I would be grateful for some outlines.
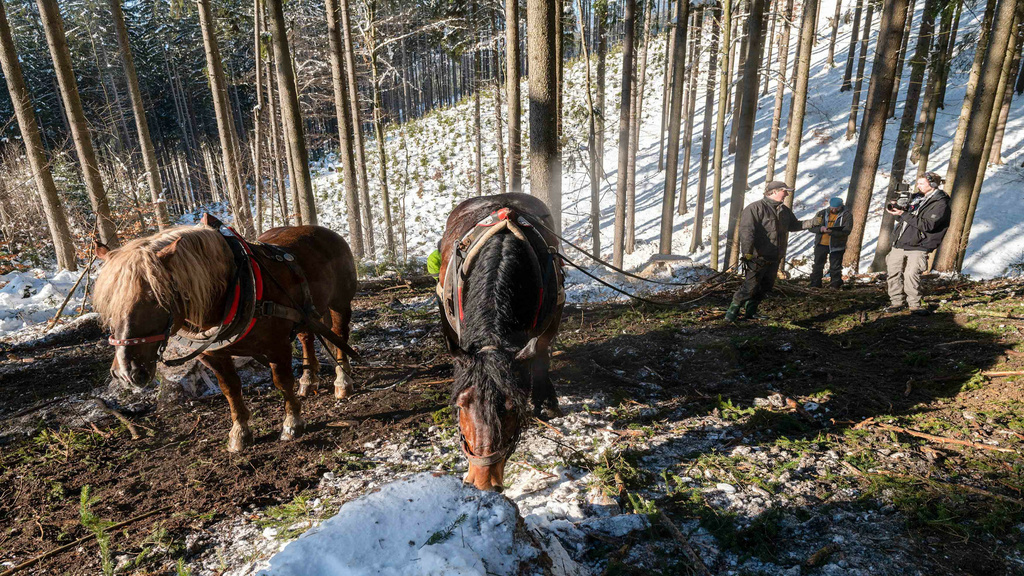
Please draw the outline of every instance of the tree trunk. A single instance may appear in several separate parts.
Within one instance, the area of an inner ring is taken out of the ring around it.
[[[947,65],[944,76],[939,95],[939,108],[944,109],[946,90],[948,86],[949,64],[952,61],[956,38],[963,7],[963,0],[954,0],[955,6],[955,15],[946,45],[945,61]]]
[[[783,0],[775,0],[774,2],[770,2],[766,17],[771,23],[770,29],[765,37],[765,42],[769,48],[763,61],[762,68],[766,71],[763,75],[764,79],[763,88],[759,96],[767,95],[769,89],[770,79],[770,72],[775,42],[773,41],[776,36],[775,30],[778,17],[779,3]]]
[[[928,56],[934,31],[934,22],[940,7],[940,0],[926,0],[924,8],[915,51],[910,63],[911,69],[904,108],[895,148],[888,190],[890,194],[904,178],[910,145],[914,132],[914,128]],[[895,224],[895,218],[887,212],[883,212],[881,225],[874,258],[869,271],[876,272],[885,270],[885,258],[891,250],[893,229]]]
[[[857,0],[857,2],[853,18],[853,27],[851,35],[851,41],[846,64],[843,80],[840,91],[844,92],[852,89],[851,76],[852,78],[853,68],[856,57],[857,39],[859,35],[860,25],[864,0]]]
[[[720,48],[721,56],[720,87],[716,122],[714,154],[714,174],[712,204],[711,243],[711,250],[710,263],[712,269],[719,270],[720,228],[721,196],[722,182],[722,170],[724,151],[725,118],[730,88],[729,84],[731,33],[731,6],[732,0],[722,0],[722,14],[720,27],[722,41]]]
[[[77,270],[74,243],[63,206],[57,192],[47,159],[30,96],[23,75],[3,3],[0,1],[0,63],[17,120],[22,138],[25,144],[29,164],[47,222],[56,255],[58,268],[73,271]]]
[[[991,154],[1004,100],[1008,100],[1012,91],[1013,74],[1016,54],[1016,48],[1019,32],[1011,35],[1005,57],[999,87],[995,99],[979,173],[973,189],[958,250],[956,268],[959,272],[962,268],[973,220],[985,175],[986,167],[990,162]],[[1023,18],[1017,17],[1014,27],[1024,31],[1024,26],[1017,25]]]
[[[696,101],[697,79],[699,75],[700,49],[700,41],[703,24],[704,10],[701,10],[696,16],[694,29],[691,33],[691,41],[687,94],[684,113],[685,121],[683,140],[684,145],[678,208],[678,213],[682,215],[687,213],[687,197],[692,148],[692,142]]]
[[[733,117],[731,128],[729,144],[729,154],[735,154],[737,149],[738,139],[739,118],[741,117],[742,103],[746,90],[739,87],[741,81],[738,75],[742,74],[746,66],[745,58],[748,52],[750,41],[750,37],[746,30],[747,29],[746,22],[749,22],[751,12],[750,7],[751,0],[745,0],[746,14],[740,11],[738,20],[743,24],[737,24],[738,28],[741,31],[740,38],[735,39],[740,41],[740,47],[738,55],[738,61],[736,65],[737,85],[734,95],[734,101],[732,105]]]
[[[853,267],[855,273],[859,271],[860,252],[883,141],[888,113],[888,100],[892,94],[896,67],[907,15],[908,0],[891,0],[883,5],[871,78],[865,104],[865,112],[858,142],[857,153],[854,160],[847,205],[851,207],[853,218],[853,228],[848,238],[844,264]]]
[[[339,136],[339,151],[341,155],[347,212],[347,221],[349,229],[348,240],[357,259],[363,259],[364,253],[362,225],[359,204],[359,194],[354,153],[352,118],[349,99],[342,36],[340,28],[338,0],[325,0],[325,9],[327,22],[334,102]]]
[[[667,27],[666,40],[666,52],[665,65],[663,81],[663,99],[659,137],[659,147],[658,172],[664,170],[665,140],[666,125],[668,121],[669,110],[671,106],[670,101],[670,94],[672,82],[672,71],[674,68],[673,56],[674,52],[674,40],[675,36],[674,31],[675,23],[669,22]],[[668,0],[668,4],[671,4],[671,0]]]
[[[161,196],[163,191],[156,154],[151,139],[128,36],[119,0],[111,0],[111,12],[124,65],[129,94],[135,119],[136,127],[148,183],[150,190],[158,227],[162,230],[170,224],[165,200]]]
[[[705,198],[707,187],[707,175],[710,156],[712,113],[714,105],[714,98],[716,66],[718,46],[718,35],[715,20],[717,15],[713,11],[711,17],[711,45],[709,59],[703,121],[702,125],[701,160],[698,184],[697,202],[694,217],[694,223],[689,252],[692,254],[703,247],[702,232],[704,213]],[[790,7],[793,0],[788,0]]]
[[[954,135],[949,163],[946,174],[946,188],[952,190],[968,125],[969,116],[977,90],[977,86],[986,54],[989,47],[996,0],[987,0],[985,12],[983,17],[976,48],[975,56],[966,86],[964,100],[958,122],[957,130]]]
[[[597,148],[595,108],[592,96],[592,84],[590,70],[590,60],[585,41],[581,44],[584,58],[586,99],[588,114],[588,157],[589,161],[591,238],[592,238],[592,255],[600,257],[601,253],[600,248],[600,181],[598,157],[601,153]],[[585,33],[583,19],[579,18],[578,24],[581,37],[585,38]],[[577,0],[578,8],[582,14],[582,0]]]
[[[1020,50],[1014,51],[1010,69],[1011,73],[1007,74],[1005,90],[1005,93],[997,120],[996,129],[991,147],[990,165],[1000,165],[1004,164],[1001,154],[1002,143],[1009,112],[1012,101],[1014,83],[1016,78],[1016,72],[1022,58]],[[1024,44],[1024,22],[1018,28],[1018,34],[1016,42],[1017,46]]]
[[[560,17],[557,8],[559,3],[548,0],[529,0],[527,18],[529,68],[531,193],[547,205],[552,215],[555,231],[561,233],[561,164],[558,135],[558,69],[561,64],[556,58],[558,38],[556,34],[556,19]],[[620,169],[620,178],[624,171]]]
[[[672,91],[670,99],[669,124],[666,166],[666,174],[659,242],[659,254],[671,254],[672,250],[673,221],[675,205],[675,195],[678,177],[678,167],[683,96],[683,87],[686,81],[685,68],[686,41],[689,13],[689,2],[677,0],[673,61],[674,67],[672,74]],[[624,85],[628,82],[627,77],[624,72],[623,81]],[[633,0],[628,0],[627,9],[631,6]],[[620,151],[620,171],[622,165]],[[628,107],[628,103],[624,102],[623,106]],[[620,265],[621,258],[615,264]]]
[[[869,1],[865,16],[859,61],[858,63],[857,74],[854,84],[853,96],[846,134],[846,140],[852,140],[856,134],[858,109],[860,102],[860,96],[866,63],[873,15],[874,2]]]
[[[652,2],[646,2],[644,17],[643,40],[637,60],[639,64],[636,81],[633,87],[633,95],[634,101],[631,111],[630,144],[628,167],[626,219],[626,245],[624,250],[628,253],[632,253],[635,247],[636,177],[636,159],[642,121],[643,95],[646,79],[646,70],[648,47],[650,35],[651,8]]]
[[[898,100],[899,91],[906,59],[907,50],[912,29],[914,11],[916,0],[912,0],[908,4],[905,28],[903,35],[903,41],[900,50],[894,82],[893,93],[890,99],[888,117],[893,118],[895,114],[896,104]]]
[[[356,75],[355,53],[353,44],[348,0],[339,0],[342,37],[345,55],[345,70],[348,77],[348,96],[352,118],[354,154],[356,165],[357,182],[360,190],[360,206],[362,210],[361,222],[365,236],[364,248],[367,256],[373,258],[375,254],[374,226],[369,191],[361,114],[358,85]]]
[[[381,190],[382,208],[384,215],[386,248],[388,256],[394,260],[397,256],[393,227],[387,164],[386,143],[384,131],[384,112],[381,97],[381,82],[378,65],[378,44],[377,39],[375,2],[371,0],[369,12],[369,28],[366,47],[371,71],[372,115],[378,154],[379,170]],[[477,105],[477,117],[479,112]]]
[[[499,192],[503,194],[507,192],[505,165],[504,139],[502,123],[502,88],[499,50],[496,46],[493,52],[494,82],[495,130],[495,141],[498,158],[497,167],[497,173],[499,184]],[[405,204],[403,200],[403,210]]]
[[[595,141],[597,152],[597,178],[599,182],[605,178],[606,174],[604,167],[606,103],[606,66],[608,42],[607,25],[607,1],[599,0],[594,8],[595,27],[597,56],[596,72],[597,76],[596,83],[597,96],[596,107],[595,130],[596,134]]]
[[[98,164],[87,122],[85,118],[71,61],[62,19],[55,0],[37,0],[41,20],[44,28],[62,99],[89,197],[96,217],[96,228],[101,241],[112,249],[119,246],[115,225],[112,219],[108,202],[101,178]]]
[[[787,0],[783,17],[785,22],[779,41],[779,58],[778,77],[773,112],[772,123],[770,131],[769,148],[766,169],[766,182],[774,180],[776,160],[781,120],[781,113],[783,104],[789,47],[790,25],[793,15],[793,0]],[[836,0],[838,5],[840,0]]]
[[[474,161],[475,191],[477,196],[481,196],[483,187],[482,158],[481,103],[480,105],[481,56],[478,48],[474,48],[472,55],[471,83],[472,81],[473,103]],[[479,19],[477,5],[475,0],[472,4],[471,12],[475,21]],[[472,27],[474,39],[479,39],[479,32],[476,28],[478,24],[474,23]]]
[[[509,164],[508,168],[510,191],[514,193],[522,192],[521,135],[521,101],[520,86],[521,82],[520,69],[519,12],[519,0],[505,0],[506,52],[506,86],[508,102],[508,158]]]
[[[277,97],[271,77],[270,67],[268,58],[268,64],[265,74],[269,107],[269,119],[271,138],[271,147],[275,184],[278,196],[282,225],[288,225],[288,213],[287,194],[281,164],[281,149],[278,136],[278,126],[279,118],[276,105]]]
[[[743,74],[740,83],[742,87],[741,110],[737,122],[737,142],[730,207],[728,237],[732,244],[729,253],[730,265],[739,261],[738,226],[748,182],[749,167],[751,156],[758,95],[758,68],[761,61],[762,44],[761,39],[767,0],[750,0],[747,22],[747,52],[744,59]]]
[[[297,193],[304,225],[317,225],[318,221],[309,170],[308,152],[306,146],[303,122],[300,111],[292,58],[288,43],[287,34],[283,12],[282,0],[266,0],[269,13],[275,58],[277,62],[278,88],[281,98],[286,140],[291,152],[295,169],[296,180],[293,184],[293,194]]]
[[[802,17],[800,33],[798,44],[799,50],[796,56],[795,79],[791,104],[791,120],[787,129],[789,137],[786,172],[784,179],[787,185],[796,188],[804,120],[807,101],[807,90],[811,57],[813,47],[812,38],[815,32],[815,17],[817,0],[809,0],[802,6]],[[793,196],[787,197],[787,205],[792,206]]]
[[[942,87],[948,74],[948,63],[946,59],[946,48],[949,38],[952,15],[948,7],[943,13],[938,36],[938,46],[935,52],[935,64],[932,71],[929,75],[930,95],[925,108],[926,116],[921,134],[921,143],[918,153],[918,178],[926,172],[932,146],[935,120],[940,102]]]
[[[835,58],[835,43],[836,43],[841,15],[842,0],[836,0],[835,12],[831,24],[831,33],[827,63],[830,68],[836,67]]]

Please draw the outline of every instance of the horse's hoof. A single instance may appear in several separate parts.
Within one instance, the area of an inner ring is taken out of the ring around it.
[[[297,392],[297,396],[302,397],[306,397],[310,390],[315,390],[318,383],[318,378],[309,371],[305,371],[298,381],[299,386]]]
[[[285,422],[282,428],[282,432],[280,438],[281,441],[288,441],[296,439],[303,434],[305,425],[303,420],[300,418],[286,418]]]
[[[343,372],[335,379],[334,392],[336,399],[344,399],[354,393],[354,379],[346,373]]]
[[[238,453],[253,445],[253,439],[251,431],[246,427],[234,424],[229,434],[228,451],[232,453]]]
[[[564,416],[563,412],[557,405],[549,405],[535,406],[534,411],[534,416],[544,421]]]

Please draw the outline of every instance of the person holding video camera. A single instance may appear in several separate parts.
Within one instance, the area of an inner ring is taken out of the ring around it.
[[[786,232],[811,229],[823,225],[823,219],[803,221],[797,219],[790,208],[783,203],[786,197],[794,189],[779,180],[766,183],[764,198],[745,207],[741,215],[739,226],[739,245],[744,265],[744,281],[736,292],[724,317],[727,322],[736,322],[742,307],[746,319],[755,318],[760,303],[773,288],[779,267],[780,248]]]
[[[889,202],[885,210],[894,216],[897,222],[892,249],[886,258],[888,293],[891,305],[884,310],[888,313],[895,313],[907,306],[914,315],[927,315],[930,311],[921,304],[920,279],[927,267],[928,253],[939,247],[948,228],[950,217],[950,198],[940,187],[944,180],[935,172],[927,172],[917,180],[917,193],[910,198],[909,203]]]
[[[830,288],[839,289],[843,286],[842,271],[842,263],[846,248],[847,238],[852,230],[853,218],[849,210],[845,207],[842,198],[834,197],[829,200],[829,206],[816,213],[815,219],[824,223],[814,231],[816,236],[814,248],[812,271],[810,277],[810,286],[816,288],[822,287],[822,280],[825,263],[829,263]]]

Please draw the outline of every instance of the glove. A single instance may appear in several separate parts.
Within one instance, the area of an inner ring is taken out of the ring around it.
[[[815,216],[812,221],[812,226],[817,227],[823,226],[824,224],[824,218],[821,216]]]

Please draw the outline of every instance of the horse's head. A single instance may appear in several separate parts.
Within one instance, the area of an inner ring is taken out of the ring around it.
[[[110,371],[112,377],[137,387],[147,386],[156,374],[156,365],[169,336],[181,328],[186,321],[198,326],[203,324],[218,297],[223,297],[231,252],[217,231],[195,227],[171,229],[147,238],[137,239],[114,251],[99,243],[95,245],[96,255],[104,264],[97,277],[92,304],[111,334],[109,341],[117,349]]]
[[[455,375],[452,401],[457,410],[462,449],[469,462],[469,469],[464,481],[482,490],[502,491],[505,465],[512,453],[523,429],[527,424],[530,412],[528,403],[531,392],[531,360],[536,352],[534,340],[519,352],[489,345],[474,352],[460,352],[455,355]]]

